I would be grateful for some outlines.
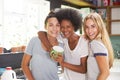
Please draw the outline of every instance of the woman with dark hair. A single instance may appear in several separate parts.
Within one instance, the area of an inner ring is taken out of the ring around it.
[[[43,39],[37,37],[33,37],[30,41],[25,51],[25,52],[22,62],[22,67],[23,71],[26,76],[28,80],[59,80],[59,78],[57,72],[58,71],[57,66],[57,62],[56,62],[50,58],[49,53],[47,50],[46,46],[44,46],[42,41],[41,40]],[[47,34],[46,38],[48,38],[49,42],[52,46],[58,45],[61,46],[62,44],[58,42],[56,37],[57,37],[60,31],[60,25],[58,21],[54,12],[52,12],[46,17],[45,22],[45,29],[47,30]]]
[[[85,80],[86,76],[85,74],[87,70],[87,64],[88,48],[88,41],[83,37],[85,36],[80,35],[80,36],[77,34],[75,32],[80,29],[80,28],[82,24],[82,18],[80,13],[76,10],[68,8],[64,8],[66,9],[61,9],[57,11],[56,10],[56,15],[59,21],[61,26],[61,32],[63,37],[64,35],[64,39],[62,39],[62,40],[64,44],[64,58],[63,60],[63,56],[60,55],[56,60],[56,62],[57,60],[64,69],[65,80]],[[48,46],[48,45],[49,43],[47,39],[44,39],[44,45],[46,45],[47,47],[51,47],[50,45]],[[45,38],[43,32],[39,32],[39,37]],[[49,49],[51,48],[47,48]]]

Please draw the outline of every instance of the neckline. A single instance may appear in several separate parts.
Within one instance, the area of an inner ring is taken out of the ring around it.
[[[78,47],[80,43],[82,35],[81,37],[80,35],[80,37],[77,44],[73,50],[70,49],[68,42],[68,39],[67,42],[68,49],[70,52],[74,52]]]

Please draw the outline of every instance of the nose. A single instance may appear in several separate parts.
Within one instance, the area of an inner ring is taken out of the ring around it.
[[[92,31],[91,27],[90,29],[89,27],[88,32],[91,33]]]
[[[53,30],[57,30],[57,26],[53,26]]]
[[[67,28],[62,29],[64,30],[65,33],[67,30]]]

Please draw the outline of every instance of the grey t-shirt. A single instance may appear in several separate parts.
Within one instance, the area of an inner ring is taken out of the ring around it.
[[[108,51],[104,44],[102,42],[95,40],[94,40],[90,42],[89,47],[89,55],[87,61],[87,75],[88,79],[86,80],[97,80],[97,78],[100,72],[99,69],[97,62],[95,57],[98,56],[106,56],[107,60],[108,58]]]
[[[26,53],[32,56],[30,64],[30,67],[33,75],[35,79],[36,80],[59,80],[59,78],[57,72],[58,71],[57,64],[55,61],[50,58],[49,53],[42,48],[41,44],[41,40],[37,37],[33,37],[30,41],[26,49],[25,53]]]

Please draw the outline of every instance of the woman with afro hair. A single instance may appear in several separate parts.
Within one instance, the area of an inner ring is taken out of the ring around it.
[[[64,44],[64,57],[60,55],[59,56],[58,58],[57,56],[56,62],[57,60],[62,67],[63,67],[64,71],[65,80],[85,80],[86,76],[87,68],[87,64],[88,48],[88,42],[84,37],[84,36],[76,34],[75,32],[80,29],[80,28],[82,24],[82,19],[81,15],[77,10],[69,8],[62,8],[64,9],[60,9],[56,11],[56,15],[60,23],[61,27],[61,33],[64,38],[62,38],[62,40]],[[52,45],[50,45],[48,40],[44,38],[45,35],[44,34],[46,33],[42,32],[38,32],[40,38],[41,36],[44,42],[44,46],[45,44],[47,48],[48,46],[48,50],[49,52],[52,47]],[[49,47],[48,45],[49,43]]]

